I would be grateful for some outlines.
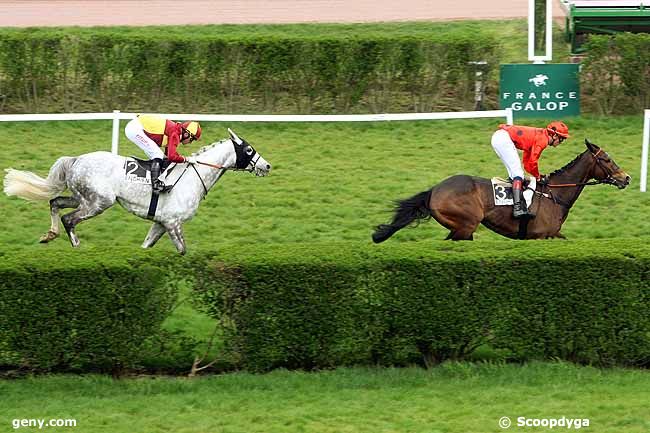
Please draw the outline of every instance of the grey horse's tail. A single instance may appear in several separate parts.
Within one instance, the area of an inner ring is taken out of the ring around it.
[[[54,198],[67,188],[66,181],[66,177],[69,170],[76,160],[76,157],[61,157],[51,167],[47,178],[45,179],[31,172],[18,170],[10,168],[5,169],[6,174],[4,180],[4,192],[9,196],[16,196],[28,200],[48,200]]]
[[[429,202],[431,195],[431,189],[417,194],[409,198],[395,202],[395,211],[393,219],[390,224],[382,224],[377,226],[372,238],[375,243],[380,243],[391,237],[394,233],[410,224],[415,220],[418,224],[422,219],[427,219],[431,217],[431,211],[429,207]]]

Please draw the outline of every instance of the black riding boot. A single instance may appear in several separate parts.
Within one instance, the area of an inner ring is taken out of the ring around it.
[[[527,205],[523,199],[522,185],[522,181],[518,178],[513,181],[513,190],[512,188],[513,196],[513,218],[519,218],[528,215]]]
[[[167,188],[163,182],[158,179],[161,173],[161,165],[162,161],[159,157],[152,160],[151,169],[151,182],[153,191],[155,191],[159,193],[166,192]]]

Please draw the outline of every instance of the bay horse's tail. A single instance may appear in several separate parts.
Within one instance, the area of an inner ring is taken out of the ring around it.
[[[375,243],[380,243],[386,240],[399,230],[416,221],[416,225],[420,220],[432,218],[431,211],[429,207],[429,202],[431,195],[431,189],[417,194],[409,198],[402,200],[395,201],[395,212],[391,224],[382,224],[377,226],[372,238]]]
[[[67,188],[66,181],[66,174],[77,158],[73,157],[61,157],[51,167],[47,178],[45,179],[31,172],[12,169],[12,168],[5,169],[6,173],[4,180],[4,192],[9,196],[16,196],[28,200],[48,200],[54,198]]]

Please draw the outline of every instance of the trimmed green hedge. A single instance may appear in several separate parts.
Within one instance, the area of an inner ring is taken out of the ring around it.
[[[550,242],[439,244],[432,246],[397,244],[378,246],[345,243],[308,245],[278,245],[263,250],[238,248],[201,263],[196,287],[198,303],[224,323],[227,346],[247,369],[263,371],[278,367],[307,369],[357,364],[403,365],[417,361],[430,366],[446,359],[461,359],[485,342],[507,351],[513,359],[556,358],[601,365],[644,365],[650,361],[650,290],[648,280],[650,269],[650,247],[633,242]]]
[[[131,252],[128,258],[120,258],[119,251],[112,251],[109,255],[82,251],[73,251],[65,254],[47,255],[38,259],[26,254],[7,256],[0,263],[0,351],[3,347],[26,367],[38,370],[97,370],[119,374],[123,368],[135,366],[141,359],[140,351],[145,341],[158,335],[162,323],[176,298],[176,289],[165,282],[164,273],[160,268],[152,265],[145,255]]]
[[[349,365],[434,365],[445,360],[467,358],[477,347],[488,344],[503,357],[514,360],[561,359],[587,364],[641,366],[650,364],[650,248],[641,241],[515,241],[385,243],[380,246],[355,242],[237,246],[222,245],[220,252],[196,251],[181,259],[167,253],[121,249],[107,253],[90,250],[48,253],[37,259],[25,255],[0,255],[0,361],[40,370],[69,371],[119,371],[143,365],[174,371],[187,371],[197,342],[180,332],[163,332],[161,326],[176,298],[179,274],[187,284],[194,285],[194,304],[220,321],[224,349],[221,368],[265,371],[275,368],[313,369]],[[149,263],[170,263],[164,269]],[[171,346],[180,353],[168,353]]]
[[[650,106],[650,34],[642,34],[621,33],[616,35],[592,35],[584,46],[587,50],[581,74],[583,91],[594,99],[597,109],[601,114],[624,113],[637,113]]]
[[[209,112],[277,112],[280,106],[295,113],[326,112],[438,111],[473,107],[474,76],[469,61],[486,60],[493,69],[500,44],[496,34],[466,29],[437,30],[389,35],[369,31],[360,25],[357,34],[350,34],[348,27],[329,25],[314,28],[312,34],[291,33],[278,27],[274,33],[249,35],[242,31],[232,32],[232,26],[213,26],[198,32],[156,31],[144,28],[127,31],[120,29],[0,29],[0,112],[46,112],[107,110]],[[337,29],[349,31],[340,35]]]
[[[457,25],[422,23],[367,25],[213,26],[132,28],[0,29],[0,113],[100,111],[112,110],[173,112],[292,113],[416,112],[469,110],[474,108],[474,70],[469,61],[484,60],[488,61],[486,101],[496,101],[496,66],[503,61],[504,45],[498,33],[482,29],[469,22]],[[650,105],[650,35],[623,33],[615,35],[592,35],[584,46],[587,50],[581,73],[583,112],[616,113],[637,113]]]

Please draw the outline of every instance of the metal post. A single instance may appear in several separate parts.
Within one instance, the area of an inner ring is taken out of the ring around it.
[[[120,110],[113,110],[113,116],[114,114],[113,120],[112,139],[111,152],[114,154],[118,154],[119,134],[120,119],[119,116]]]
[[[484,82],[483,73],[484,75],[484,69],[487,69],[487,61],[471,61],[467,63],[471,65],[475,68],[475,103],[474,110],[478,111],[483,110]]]
[[[641,163],[640,186],[640,192],[646,192],[647,184],[648,156],[648,150],[650,139],[650,109],[646,109],[644,112],[644,126],[643,135]]]

